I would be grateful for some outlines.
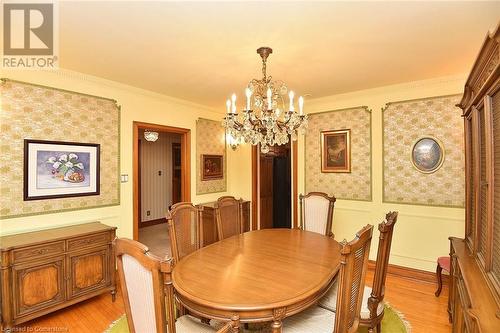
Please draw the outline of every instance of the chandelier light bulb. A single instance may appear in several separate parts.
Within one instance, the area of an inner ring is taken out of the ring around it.
[[[227,114],[231,113],[231,101],[228,99],[226,102],[227,113],[229,113]]]
[[[290,112],[294,112],[295,111],[293,103],[294,96],[294,92],[292,91],[289,92],[290,105],[289,110]]]
[[[299,112],[300,115],[303,115],[303,111],[304,99],[301,95],[298,100]]]
[[[252,93],[252,92],[248,87],[245,89],[246,99],[246,109],[247,111],[251,109],[250,106],[251,102],[250,104]]]
[[[236,112],[236,94],[233,93],[231,98],[232,102],[232,113],[235,114]]]
[[[271,110],[272,110],[272,92],[271,88],[268,88],[267,93],[267,100],[268,108],[266,109]]]

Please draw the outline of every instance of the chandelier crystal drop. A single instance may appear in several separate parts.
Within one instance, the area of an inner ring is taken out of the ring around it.
[[[227,114],[222,123],[227,133],[239,142],[243,141],[255,145],[260,145],[262,153],[268,153],[270,146],[287,144],[290,137],[294,142],[300,134],[304,134],[307,127],[307,116],[303,112],[304,99],[301,95],[298,99],[298,113],[295,109],[294,101],[295,95],[293,91],[289,91],[284,82],[280,81],[273,81],[271,76],[267,76],[266,69],[267,58],[272,53],[272,49],[268,47],[262,47],[257,50],[262,59],[262,79],[252,79],[245,90],[246,100],[246,106],[239,116],[236,106],[236,95],[234,94],[226,102]],[[287,96],[289,100],[288,109],[285,101]]]

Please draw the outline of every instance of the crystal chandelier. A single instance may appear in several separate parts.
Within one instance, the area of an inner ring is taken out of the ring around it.
[[[266,69],[266,63],[268,56],[272,53],[272,49],[268,47],[262,47],[257,50],[262,59],[262,69],[263,79],[252,79],[245,90],[246,98],[246,107],[239,116],[236,110],[236,94],[232,95],[231,99],[226,101],[227,114],[222,123],[228,134],[237,140],[256,145],[260,144],[262,153],[269,153],[269,146],[288,144],[290,138],[295,141],[299,134],[304,134],[307,127],[307,116],[303,112],[304,101],[302,95],[298,100],[299,113],[295,111],[294,102],[294,92],[289,90],[283,81],[273,81],[271,76],[267,76]],[[285,98],[288,94],[289,100],[289,108],[286,112]]]
[[[147,141],[154,142],[158,140],[159,134],[160,133],[148,130],[145,130],[144,133],[144,137]]]

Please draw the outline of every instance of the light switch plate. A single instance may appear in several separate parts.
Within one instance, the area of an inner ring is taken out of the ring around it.
[[[128,174],[121,174],[121,182],[124,183],[128,182]]]

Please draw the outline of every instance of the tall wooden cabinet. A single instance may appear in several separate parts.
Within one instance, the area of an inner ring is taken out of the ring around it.
[[[500,69],[500,32],[498,28],[494,33],[488,34],[466,84],[463,98],[459,105],[463,110],[465,134],[466,164],[466,222],[464,239],[450,238],[451,246],[451,279],[449,305],[450,318],[453,324],[453,332],[489,333],[500,332],[500,81],[499,77]]]
[[[1,237],[0,238],[0,308],[2,329],[8,331],[14,326],[59,309],[106,292],[111,292],[114,300],[115,290],[115,261],[112,244],[115,237],[115,228],[97,222]]]

